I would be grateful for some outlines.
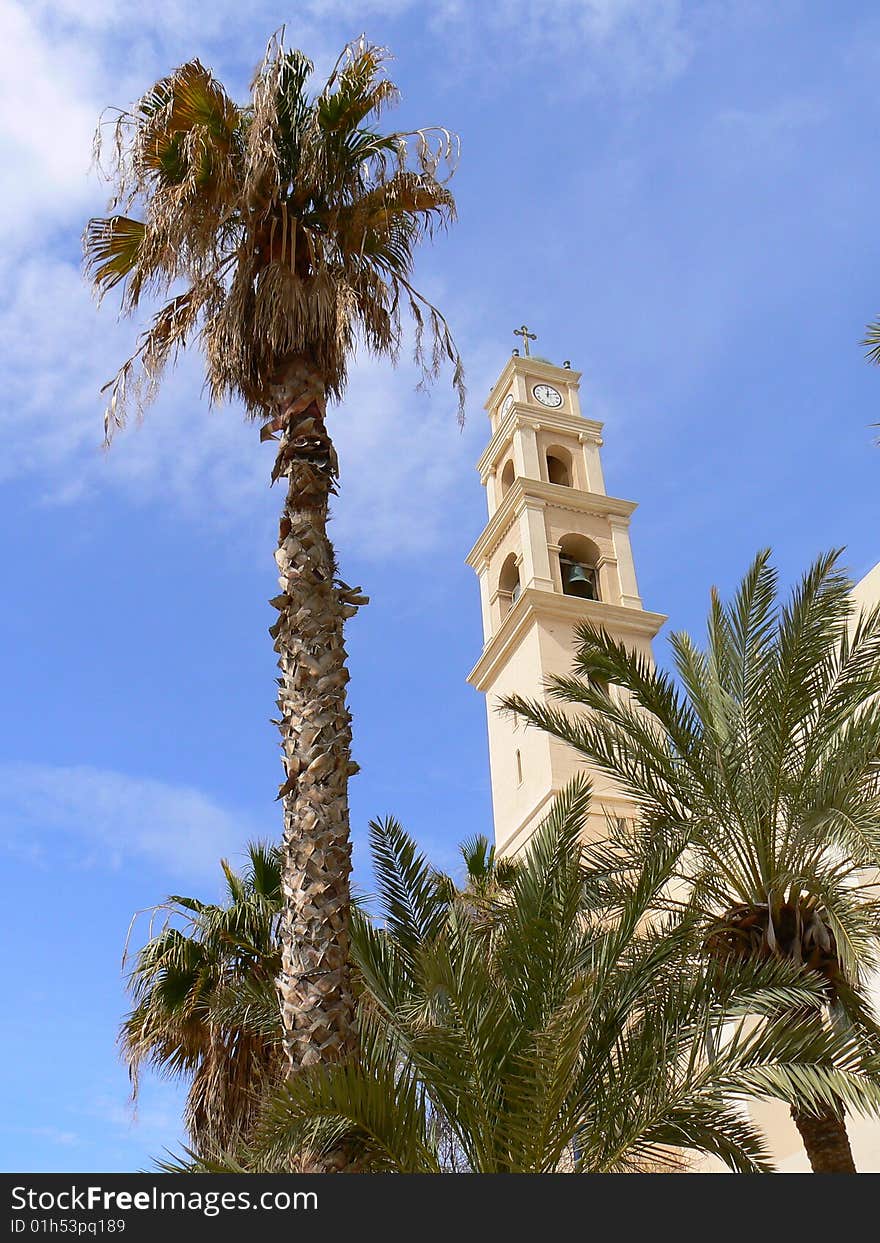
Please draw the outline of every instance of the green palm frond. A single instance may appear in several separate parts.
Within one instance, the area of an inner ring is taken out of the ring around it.
[[[102,219],[92,219],[87,226],[84,243],[87,261],[87,270],[99,295],[103,295],[138,270],[145,230],[143,222],[119,215]]]
[[[486,920],[474,918],[475,892],[498,865],[485,838],[464,843],[474,877],[464,889],[445,888],[397,821],[375,821],[371,830],[380,906],[378,923],[358,909],[353,920],[353,957],[359,973],[359,1048],[347,1061],[311,1066],[284,1082],[278,1073],[249,1080],[247,1127],[224,1133],[205,1127],[193,1148],[160,1168],[207,1172],[296,1170],[330,1159],[363,1172],[608,1172],[686,1168],[690,1153],[713,1155],[733,1170],[758,1173],[772,1168],[766,1145],[743,1109],[748,1100],[772,1094],[806,1111],[839,1107],[880,1110],[880,1030],[859,992],[842,988],[833,1012],[825,1010],[827,979],[788,958],[701,960],[703,925],[694,905],[663,906],[662,895],[678,865],[680,848],[639,828],[615,826],[607,842],[583,844],[590,785],[581,778],[564,790],[514,867],[511,883]],[[277,894],[276,858],[252,853],[247,872],[228,872],[229,904],[180,904],[198,937],[169,925],[147,943],[138,961],[143,1017],[150,1020],[156,1064],[194,1076],[195,1107],[216,1108],[225,1100],[217,1076],[235,1066],[234,1048],[227,1041],[206,1055],[205,1039],[213,1031],[282,1046],[271,973],[252,969],[214,984],[214,965],[230,953],[258,965],[257,948],[274,949],[277,927],[262,924]]]
[[[290,1154],[308,1153],[319,1158],[342,1149],[360,1170],[378,1173],[438,1173],[439,1167],[424,1090],[410,1068],[399,1059],[384,1030],[363,1015],[361,1024],[358,1059],[347,1063],[307,1069],[277,1088],[265,1107],[253,1144],[259,1156],[282,1168]]]
[[[385,926],[400,946],[417,947],[424,939],[428,939],[443,925],[448,904],[438,890],[433,871],[399,823],[392,817],[371,822],[369,828],[375,875],[385,915]]]
[[[649,865],[658,868],[656,890],[646,909],[692,926],[693,955],[707,973],[711,955],[730,961],[789,959],[795,969],[824,980],[824,991],[810,1003],[790,1000],[789,1009],[850,1013],[850,1031],[857,1030],[859,1069],[850,1081],[843,1046],[835,1048],[826,1033],[828,1063],[806,1071],[796,1061],[761,1070],[750,1081],[794,1104],[800,1084],[807,1107],[874,1109],[871,1050],[876,1041],[874,1020],[858,991],[879,958],[876,876],[880,858],[880,609],[853,616],[851,585],[836,550],[819,557],[783,601],[767,549],[759,554],[728,604],[713,591],[704,646],[682,633],[670,638],[674,674],[654,669],[650,660],[588,623],[578,628],[574,674],[549,680],[545,699],[507,698],[502,707],[572,746],[631,798],[638,825],[606,844],[588,843],[584,852],[609,907],[624,912],[633,876],[646,883]]]
[[[247,1134],[258,1112],[262,1095],[279,1077],[284,1060],[279,1039],[280,1018],[274,982],[281,964],[278,934],[281,900],[279,853],[276,847],[256,842],[248,847],[248,864],[241,874],[222,861],[228,901],[211,905],[186,896],[173,895],[155,911],[165,924],[154,933],[152,919],[148,938],[134,956],[127,984],[134,1005],[121,1026],[120,1042],[137,1095],[139,1074],[145,1065],[170,1078],[185,1078],[189,1084],[185,1119],[193,1144],[203,1154],[227,1149]]]
[[[880,320],[876,320],[869,324],[866,329],[865,336],[860,344],[868,348],[866,356],[868,361],[876,365],[880,364]]]
[[[609,874],[609,857],[594,847],[580,848],[588,790],[582,785],[568,791],[520,861],[508,905],[500,907],[489,941],[453,902],[448,919],[414,950],[409,928],[402,948],[391,933],[375,933],[383,952],[369,964],[369,978],[389,972],[380,1013],[403,1063],[415,1069],[434,1110],[451,1132],[468,1168],[490,1171],[571,1169],[600,1171],[678,1167],[682,1148],[716,1155],[734,1170],[753,1171],[771,1169],[765,1142],[736,1103],[776,1087],[783,1098],[794,1101],[803,1082],[802,1106],[833,1096],[872,1109],[878,1075],[869,1018],[842,1033],[811,1018],[825,1001],[824,980],[785,960],[699,965],[700,925],[696,911],[659,916],[656,901],[674,871],[679,851],[662,843],[629,859],[610,894],[598,883]]]

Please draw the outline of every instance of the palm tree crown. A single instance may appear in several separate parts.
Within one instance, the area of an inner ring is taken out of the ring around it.
[[[199,1151],[222,1151],[247,1139],[265,1091],[281,1077],[283,1050],[276,1031],[263,1032],[253,1020],[268,994],[274,998],[274,980],[280,965],[278,934],[281,907],[280,862],[278,847],[250,844],[247,869],[240,875],[222,860],[227,900],[211,905],[190,897],[172,895],[152,913],[165,916],[162,928],[147,941],[136,953],[128,983],[134,1006],[121,1025],[120,1040],[136,1093],[140,1068],[147,1065],[171,1077],[190,1080],[184,1119],[192,1142]]]
[[[238,106],[199,60],[190,61],[156,83],[131,110],[117,114],[109,178],[116,184],[111,216],[90,220],[84,239],[87,267],[100,295],[123,283],[122,310],[132,312],[146,295],[169,296],[112,384],[106,426],[108,436],[124,419],[126,398],[140,363],[149,396],[164,367],[194,337],[200,338],[211,397],[242,396],[250,415],[263,418],[271,409],[270,393],[281,365],[293,356],[309,358],[330,396],[341,396],[357,334],[376,354],[396,355],[401,339],[401,307],[409,307],[415,319],[418,358],[431,374],[448,356],[461,393],[461,365],[443,316],[410,284],[414,251],[421,238],[455,214],[454,200],[437,175],[442,165],[452,168],[458,141],[445,129],[380,134],[374,122],[398,97],[394,84],[380,73],[389,54],[362,39],[348,46],[316,97],[308,93],[312,62],[275,36],[254,78],[250,102]],[[420,331],[428,321],[433,343],[423,352]]]
[[[823,976],[827,1001],[865,1031],[873,1026],[857,991],[877,962],[879,907],[875,887],[880,845],[880,608],[853,619],[850,584],[834,552],[817,559],[785,604],[778,601],[778,578],[765,551],[757,557],[732,602],[726,606],[713,591],[706,648],[699,648],[686,633],[674,634],[670,641],[678,682],[592,625],[581,625],[573,677],[551,679],[548,696],[564,705],[510,697],[504,706],[574,746],[632,797],[638,818],[640,850],[673,846],[677,854],[674,880],[665,902],[697,912],[702,923],[703,947],[717,959],[786,958]]]

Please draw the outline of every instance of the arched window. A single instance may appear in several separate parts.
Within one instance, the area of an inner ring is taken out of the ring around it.
[[[517,748],[515,756],[517,785],[521,785],[523,780],[523,773],[521,753]]]
[[[554,446],[547,450],[546,458],[548,479],[550,483],[568,487],[572,487],[572,473],[571,456],[566,449]]]
[[[560,542],[559,558],[563,593],[585,599],[600,600],[599,589],[598,564],[600,554],[596,545],[586,537],[577,535],[566,535]]]
[[[515,478],[515,472],[514,465],[512,460],[508,460],[503,469],[501,475],[501,495],[505,495],[513,483]]]
[[[501,600],[502,610],[502,615],[506,615],[516,602],[519,597],[521,590],[516,554],[511,553],[505,560],[500,571],[498,585],[498,594]]]

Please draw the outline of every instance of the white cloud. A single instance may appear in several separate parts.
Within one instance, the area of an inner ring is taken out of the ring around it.
[[[61,857],[69,864],[115,868],[139,858],[158,866],[171,877],[215,879],[219,857],[238,855],[248,840],[261,836],[258,826],[245,815],[228,810],[197,789],[86,766],[56,766],[18,763],[0,765],[0,785],[3,791],[0,819],[8,849],[17,854],[27,853],[33,862]]]
[[[127,103],[148,81],[187,55],[258,58],[263,40],[278,20],[274,5],[241,6],[228,0],[197,6],[164,0],[136,13],[122,0],[0,0],[0,150],[17,173],[5,202],[6,228],[0,242],[0,345],[4,358],[1,424],[6,446],[0,478],[26,477],[36,483],[35,498],[49,504],[71,503],[101,492],[121,494],[137,503],[164,502],[188,519],[227,529],[257,522],[261,544],[268,535],[281,498],[268,491],[271,451],[233,408],[209,411],[202,393],[198,358],[186,358],[141,426],[126,431],[107,455],[100,450],[101,386],[133,348],[137,325],[116,324],[110,304],[97,316],[72,256],[84,217],[102,204],[96,181],[87,179],[92,129],[104,102]],[[336,537],[367,557],[390,557],[429,549],[443,538],[444,517],[463,481],[472,486],[471,465],[486,434],[478,401],[463,437],[455,425],[453,401],[443,381],[429,397],[415,393],[415,373],[363,358],[355,367],[345,405],[331,415],[343,469],[342,492],[334,507]],[[425,7],[434,30],[449,26],[461,46],[489,63],[502,25],[516,56],[543,56],[580,43],[616,69],[612,77],[674,72],[686,52],[679,7],[673,0],[553,0],[537,6],[522,0],[505,0],[493,9],[439,0]],[[323,55],[374,17],[394,18],[423,13],[413,0],[378,0],[356,5],[343,0],[313,0],[300,9],[288,36]],[[55,254],[49,242],[54,231],[66,249]],[[243,88],[250,64],[237,66]]]
[[[96,1119],[114,1133],[118,1139],[133,1139],[146,1146],[158,1145],[170,1149],[175,1140],[181,1138],[180,1095],[179,1090],[162,1091],[164,1086],[155,1075],[149,1075],[150,1103],[122,1103],[110,1092],[97,1095],[82,1112]]]
[[[129,0],[0,0],[0,147],[5,167],[16,169],[4,196],[5,248],[16,234],[39,230],[46,221],[70,220],[99,197],[97,183],[88,179],[92,133],[103,106],[127,106],[158,74],[196,54],[227,74],[233,94],[242,91],[280,15],[274,2],[243,5],[227,0],[198,4],[159,0],[133,14]],[[298,8],[288,27],[288,42],[305,46],[322,71],[329,65],[341,45],[373,21],[417,16],[432,30],[440,52],[436,68],[443,74],[466,61],[470,70],[479,62],[497,72],[499,41],[503,36],[504,63],[554,60],[554,82],[562,74],[570,86],[591,84],[615,91],[651,86],[681,72],[692,55],[694,41],[677,0],[500,0],[489,7],[451,0],[312,0]]]
[[[819,99],[803,95],[780,97],[757,108],[733,107],[722,110],[712,118],[705,131],[706,167],[713,167],[725,178],[767,179],[768,184],[775,184],[783,174],[782,170],[802,156],[807,145],[814,143],[829,115],[827,106]]]
[[[16,170],[6,180],[3,202],[5,249],[41,220],[81,210],[93,193],[87,180],[92,136],[98,109],[86,83],[95,77],[88,48],[79,48],[76,57],[66,47],[49,45],[23,7],[8,0],[0,5],[0,157],[6,170]]]
[[[827,109],[816,100],[808,97],[798,96],[783,98],[762,109],[729,108],[721,112],[718,117],[719,123],[742,135],[744,139],[759,142],[775,153],[779,142],[784,136],[821,123],[827,116]]]
[[[432,24],[464,40],[470,62],[479,57],[510,69],[512,64],[552,62],[552,71],[541,84],[543,89],[559,89],[563,76],[566,88],[602,89],[614,93],[650,89],[684,71],[694,52],[694,36],[678,0],[527,0],[497,0],[491,5],[475,7],[467,0],[441,0],[431,10]]]
[[[269,491],[272,444],[260,445],[256,425],[246,422],[237,405],[210,409],[203,391],[198,353],[185,356],[144,418],[119,433],[108,451],[101,450],[102,385],[131,350],[137,327],[115,321],[109,305],[96,312],[78,270],[64,261],[39,258],[7,271],[6,304],[0,307],[0,351],[6,360],[0,430],[6,447],[0,478],[27,477],[35,483],[37,500],[47,504],[69,504],[101,493],[122,495],[132,503],[170,505],[185,519],[212,529],[258,531],[260,542],[272,538],[272,527],[281,502],[280,483]],[[356,545],[359,553],[378,559],[431,547],[442,537],[444,508],[463,479],[472,484],[471,465],[485,431],[478,415],[463,436],[456,426],[454,394],[445,380],[430,394],[416,393],[416,370],[405,363],[397,373],[386,363],[364,356],[357,361],[344,405],[330,411],[331,430],[338,442],[342,469],[341,494],[334,505],[336,539]]]
[[[82,1140],[77,1132],[61,1129],[54,1126],[38,1126],[25,1129],[25,1133],[35,1137],[47,1140],[52,1145],[64,1147],[77,1146]]]

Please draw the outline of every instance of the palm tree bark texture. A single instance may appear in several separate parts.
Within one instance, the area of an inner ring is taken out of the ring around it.
[[[791,1114],[803,1142],[813,1173],[857,1173],[849,1141],[846,1125],[842,1115],[825,1106],[818,1115],[791,1108]]]
[[[350,980],[349,945],[351,847],[348,836],[348,778],[357,768],[350,760],[351,720],[346,701],[347,670],[343,623],[366,600],[337,582],[334,551],[326,530],[329,498],[336,490],[337,458],[325,426],[324,383],[308,359],[296,358],[287,363],[273,392],[273,408],[278,412],[268,434],[280,429],[280,446],[272,478],[287,476],[288,484],[276,554],[281,592],[272,602],[280,614],[272,630],[280,673],[278,699],[285,780],[280,790],[284,812],[282,968],[279,980],[286,1047],[292,1069],[319,1061],[337,1061],[355,1052],[354,1001]]]

